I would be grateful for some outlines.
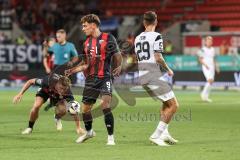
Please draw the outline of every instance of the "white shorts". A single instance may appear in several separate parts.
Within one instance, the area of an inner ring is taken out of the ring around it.
[[[165,102],[175,97],[175,95],[173,91],[171,91],[167,93],[159,96],[156,98],[159,98],[161,101]]]
[[[144,88],[149,91],[150,91],[150,96],[152,96],[156,98],[161,100],[161,101],[165,102],[175,97],[175,95],[173,91],[172,90],[168,90],[170,91],[164,93],[164,91],[163,90],[158,87],[160,86],[152,85],[145,85],[145,87]]]
[[[207,68],[203,66],[202,69],[204,75],[206,80],[212,79],[213,80],[214,80],[215,72],[214,68],[211,68],[207,69]]]

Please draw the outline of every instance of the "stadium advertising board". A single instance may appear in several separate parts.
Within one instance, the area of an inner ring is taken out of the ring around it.
[[[168,64],[175,72],[174,80],[174,84],[179,85],[187,85],[187,86],[191,85],[193,86],[204,85],[205,81],[203,74],[201,70],[201,66],[198,61],[198,57],[196,56],[184,55],[186,56],[167,56],[165,57]],[[215,76],[216,80],[215,85],[226,86],[240,86],[240,56],[218,56],[217,55],[216,60],[220,68],[220,73]]]
[[[44,74],[44,72],[42,62],[42,47],[39,45],[0,45],[0,75],[1,79],[10,80],[24,80],[33,77],[38,77]]]

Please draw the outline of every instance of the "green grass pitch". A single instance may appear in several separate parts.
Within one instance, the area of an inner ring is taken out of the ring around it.
[[[21,130],[27,126],[28,116],[34,97],[34,92],[28,92],[24,95],[23,100],[20,104],[14,106],[11,102],[13,96],[18,92],[14,91],[0,91],[0,160],[44,160],[48,159],[55,160],[78,160],[82,159],[93,160],[106,160],[111,159],[122,160],[126,159],[133,160],[152,160],[156,159],[163,160],[240,160],[240,101],[239,97],[240,93],[236,91],[216,91],[212,93],[213,103],[204,103],[200,101],[199,93],[194,91],[175,91],[180,104],[180,107],[170,126],[170,131],[172,135],[180,141],[177,145],[165,148],[159,147],[152,144],[148,141],[148,138],[155,128],[158,122],[158,115],[160,103],[149,98],[137,99],[137,106],[131,107],[120,101],[119,106],[113,111],[115,118],[115,130],[116,146],[106,146],[106,131],[102,117],[98,118],[94,120],[93,127],[97,134],[95,138],[89,140],[82,144],[76,144],[75,141],[78,136],[75,132],[75,127],[73,122],[63,122],[63,131],[57,133],[53,119],[53,110],[46,112],[41,110],[39,119],[36,123],[34,131],[32,135],[21,135]],[[80,102],[80,96],[76,99]]]

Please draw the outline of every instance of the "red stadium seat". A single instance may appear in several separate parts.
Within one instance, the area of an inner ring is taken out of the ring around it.
[[[139,15],[143,14],[146,10],[155,10],[157,13],[159,22],[168,24],[177,20],[175,19],[182,20],[210,20],[212,25],[220,27],[224,27],[223,30],[238,30],[240,15],[240,0],[207,0],[203,3],[199,5],[196,1],[190,0],[180,0],[182,1],[176,0],[166,1],[166,3],[162,3],[162,1],[156,0],[147,0],[149,1],[141,0],[122,0],[118,1],[102,0],[102,5],[105,9],[109,9],[116,15]]]

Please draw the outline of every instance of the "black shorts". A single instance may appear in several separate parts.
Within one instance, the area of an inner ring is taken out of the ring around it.
[[[40,97],[44,99],[44,103],[45,102],[49,99],[47,98],[50,98],[50,101],[51,105],[56,106],[57,103],[62,100],[66,100],[67,102],[71,101],[75,100],[74,99],[73,95],[69,95],[65,96],[62,98],[56,98],[49,96],[49,94],[41,88],[39,88],[36,94],[36,97]]]
[[[82,102],[85,104],[92,104],[96,103],[96,101],[100,94],[101,95],[112,95],[112,81],[110,77],[101,78],[97,78],[89,77],[87,79],[86,77],[85,86],[83,91],[83,95]]]

